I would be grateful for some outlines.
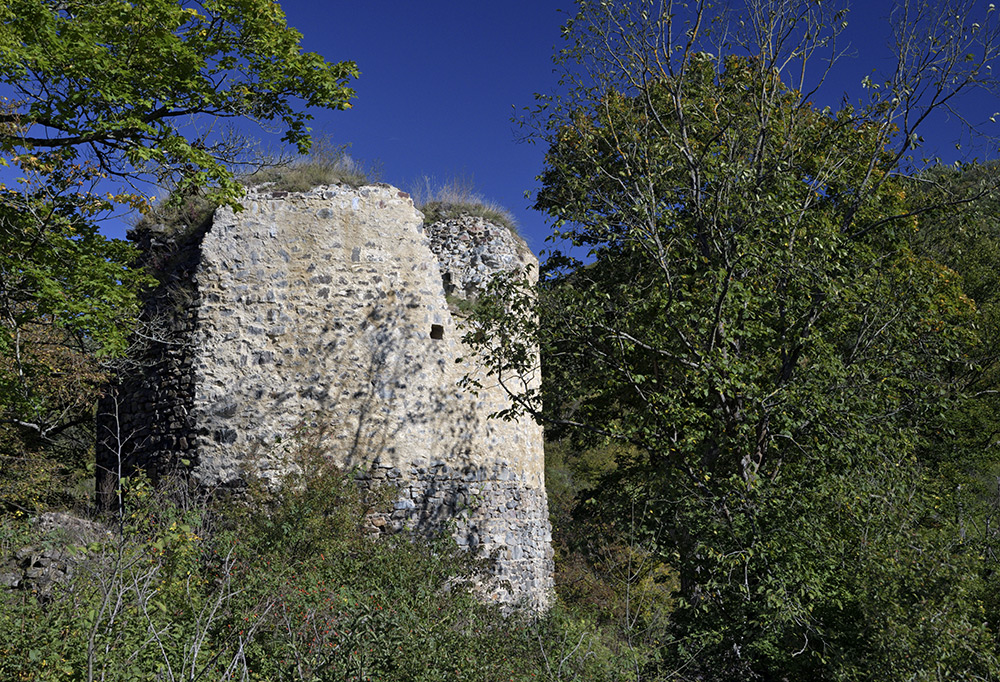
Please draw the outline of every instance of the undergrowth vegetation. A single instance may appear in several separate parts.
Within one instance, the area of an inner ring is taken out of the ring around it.
[[[562,603],[582,618],[594,624],[628,653],[634,675],[640,679],[647,679],[651,668],[663,666],[655,663],[660,646],[670,638],[670,616],[676,605],[677,574],[656,550],[655,541],[642,527],[642,518],[649,508],[617,475],[617,462],[637,457],[638,453],[632,448],[613,443],[589,447],[578,447],[568,438],[556,438],[550,432],[546,445],[546,481],[555,556],[555,587]]]
[[[365,514],[388,505],[392,490],[370,493],[354,484],[353,477],[312,452],[299,458],[300,470],[275,490],[253,484],[244,500],[225,499],[207,505],[186,503],[176,489],[170,493],[139,476],[129,479],[120,530],[103,541],[76,547],[76,576],[43,594],[31,589],[0,591],[0,679],[21,680],[470,680],[628,680],[626,651],[604,639],[585,617],[571,616],[558,607],[543,617],[526,613],[502,615],[498,606],[484,603],[471,588],[485,567],[448,538],[426,541],[400,534],[372,540],[365,532]],[[56,541],[38,535],[24,518],[4,525],[0,545],[6,550]]]

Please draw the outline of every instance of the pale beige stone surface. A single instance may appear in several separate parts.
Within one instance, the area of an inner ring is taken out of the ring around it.
[[[369,479],[399,486],[400,496],[393,510],[372,521],[381,533],[408,528],[430,532],[447,527],[462,546],[499,556],[498,577],[511,581],[513,592],[497,598],[544,603],[551,586],[551,546],[545,494],[542,429],[531,420],[505,421],[487,418],[510,404],[506,393],[479,373],[483,389],[475,395],[459,386],[465,374],[480,372],[462,340],[461,320],[452,314],[446,301],[440,264],[468,260],[464,242],[453,228],[435,230],[465,250],[438,245],[434,254],[420,214],[406,194],[386,185],[357,188],[321,187],[306,193],[274,195],[251,191],[241,212],[221,208],[198,242],[182,250],[190,271],[188,288],[197,310],[180,325],[185,350],[168,365],[186,377],[149,377],[135,392],[135,408],[170,416],[171,426],[149,438],[147,458],[192,462],[191,474],[203,488],[237,485],[249,472],[277,478],[287,469],[286,452],[302,439],[317,442],[338,462],[366,473]],[[521,253],[515,265],[538,264],[521,243],[504,251]],[[530,376],[527,385],[537,386],[538,376]]]
[[[487,420],[486,416],[508,404],[506,395],[494,385],[475,396],[460,389],[459,382],[473,367],[460,340],[462,334],[445,301],[441,274],[422,227],[422,218],[410,199],[392,187],[368,187],[352,190],[333,187],[276,199],[252,196],[241,213],[222,208],[202,244],[202,259],[196,278],[201,301],[196,346],[197,406],[202,424],[239,425],[235,434],[205,433],[198,438],[202,451],[198,477],[209,486],[238,475],[239,462],[257,452],[265,453],[300,429],[322,429],[347,466],[379,459],[384,464],[401,467],[420,462],[447,461],[451,467],[489,467],[505,461],[528,487],[542,487],[541,427],[529,421]],[[441,339],[431,338],[435,324],[440,327]]]

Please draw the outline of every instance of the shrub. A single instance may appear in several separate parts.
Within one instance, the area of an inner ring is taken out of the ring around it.
[[[567,610],[590,622],[596,623],[609,648],[616,650],[639,670],[658,655],[661,643],[667,640],[676,587],[676,574],[656,551],[648,536],[629,520],[643,517],[646,502],[630,493],[628,486],[605,483],[614,480],[618,463],[633,460],[641,455],[635,448],[615,443],[595,443],[587,447],[568,439],[546,440],[546,480],[555,557],[555,576],[556,589]]]
[[[174,237],[181,237],[192,234],[208,227],[219,204],[202,193],[189,190],[183,193],[174,191],[168,195],[134,223],[132,230],[135,235],[154,226],[162,226],[167,234]]]
[[[479,602],[467,587],[484,566],[445,537],[427,541],[399,535],[373,540],[366,535],[365,515],[387,503],[393,490],[370,492],[357,485],[352,473],[339,470],[313,452],[298,460],[299,470],[274,489],[252,485],[245,500],[225,499],[209,506],[184,504],[153,489],[140,474],[128,481],[120,535],[77,550],[86,556],[71,579],[44,597],[27,590],[0,590],[0,679],[41,680],[84,679],[123,680],[170,679],[495,681],[617,679],[615,657],[585,621],[557,611],[539,620],[529,614],[503,617],[497,607]],[[0,540],[5,549],[37,540],[12,527]]]

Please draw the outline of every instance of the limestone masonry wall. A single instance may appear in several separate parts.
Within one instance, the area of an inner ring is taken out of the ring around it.
[[[467,299],[474,298],[487,284],[492,276],[500,272],[508,272],[530,265],[537,276],[537,260],[520,238],[513,236],[507,227],[489,222],[482,217],[463,215],[454,219],[430,223],[425,226],[430,240],[430,247],[437,259],[442,273],[445,294]]]
[[[248,472],[277,478],[287,469],[282,447],[303,431],[322,436],[325,449],[345,466],[360,468],[368,481],[394,484],[401,491],[392,511],[370,520],[379,531],[437,532],[448,523],[458,544],[498,556],[497,577],[510,582],[514,592],[496,598],[544,603],[551,587],[551,546],[544,481],[541,429],[530,420],[508,421],[486,419],[509,403],[502,389],[487,382],[477,396],[463,391],[458,382],[467,373],[478,373],[445,296],[445,285],[468,297],[495,271],[537,264],[517,236],[474,217],[426,228],[407,194],[385,185],[350,189],[333,185],[298,194],[249,193],[241,213],[219,208],[210,224],[181,238],[150,228],[136,236],[151,263],[168,276],[150,298],[148,311],[169,320],[157,341],[150,344],[141,367],[128,375],[100,406],[98,456],[104,490],[110,489],[120,468],[145,467],[154,477],[183,469],[204,489],[240,485]]]

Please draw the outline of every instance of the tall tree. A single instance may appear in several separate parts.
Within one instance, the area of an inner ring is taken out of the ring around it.
[[[138,289],[148,280],[130,267],[133,254],[129,245],[100,236],[98,221],[120,208],[147,209],[149,200],[136,189],[135,179],[150,178],[187,190],[202,188],[216,201],[235,204],[241,190],[228,165],[241,157],[240,139],[212,132],[218,120],[238,117],[279,124],[285,130],[283,140],[305,151],[310,145],[307,107],[346,109],[353,94],[348,82],[358,74],[352,62],[331,63],[300,48],[301,35],[287,26],[279,5],[269,0],[11,0],[0,7],[0,164],[16,182],[0,185],[0,429],[4,434],[0,455],[22,461],[24,452],[47,444],[87,414],[68,405],[86,405],[88,400],[60,403],[51,385],[63,382],[93,392],[94,379],[76,381],[71,375],[93,357],[120,354],[129,335]]]
[[[539,325],[509,318],[529,303],[507,290],[507,301],[482,308],[473,340],[492,356],[494,372],[506,383],[524,367],[518,339],[540,332],[548,393],[520,394],[521,406],[557,423],[633,444],[643,454],[619,465],[616,496],[644,500],[646,525],[680,575],[680,590],[669,660],[708,679],[984,679],[997,673],[990,631],[974,594],[981,567],[941,508],[948,489],[921,458],[925,423],[945,409],[974,338],[972,306],[952,270],[913,251],[907,238],[920,224],[896,175],[919,138],[919,123],[962,91],[983,83],[1000,44],[993,16],[976,21],[964,10],[938,20],[929,6],[901,6],[898,69],[874,88],[868,106],[817,110],[807,75],[830,66],[846,15],[814,2],[748,2],[742,10],[720,11],[712,3],[583,2],[568,27],[566,94],[543,110],[543,139],[550,145],[536,206],[557,220],[556,236],[588,254],[582,262],[557,253],[551,260]]]

